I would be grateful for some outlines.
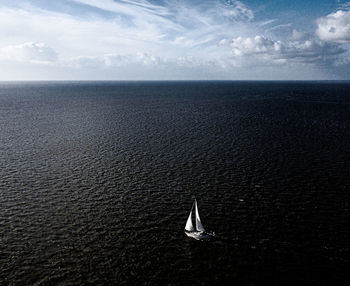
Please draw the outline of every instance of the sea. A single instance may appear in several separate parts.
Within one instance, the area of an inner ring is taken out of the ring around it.
[[[69,82],[0,82],[0,285],[286,285],[345,285],[349,283],[350,253],[350,82],[286,81],[189,81]],[[214,231],[216,235],[212,241],[198,241],[185,236],[184,227],[195,197],[203,225],[209,231]]]

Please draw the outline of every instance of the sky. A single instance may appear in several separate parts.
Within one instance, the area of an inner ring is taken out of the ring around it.
[[[350,80],[350,2],[337,0],[264,0],[228,0],[157,0],[0,0],[0,80],[219,80]]]

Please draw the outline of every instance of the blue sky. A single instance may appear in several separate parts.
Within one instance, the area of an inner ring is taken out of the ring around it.
[[[279,0],[248,0],[244,1],[206,0],[199,1],[163,0],[159,1],[135,0],[0,0],[0,80],[205,80],[249,80],[350,79],[350,1],[310,0],[283,1]]]

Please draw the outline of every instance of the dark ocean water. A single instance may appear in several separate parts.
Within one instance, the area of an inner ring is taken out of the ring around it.
[[[350,205],[350,83],[328,82],[95,82],[0,83],[0,285],[344,285],[349,282]],[[199,242],[186,237],[182,231],[195,195],[204,226],[216,232],[219,238],[211,242]]]

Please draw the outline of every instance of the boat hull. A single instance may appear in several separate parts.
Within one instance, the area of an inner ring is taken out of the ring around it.
[[[195,231],[191,232],[185,231],[185,233],[187,236],[196,240],[207,241],[212,239],[213,238],[213,234],[204,232],[197,232]]]

